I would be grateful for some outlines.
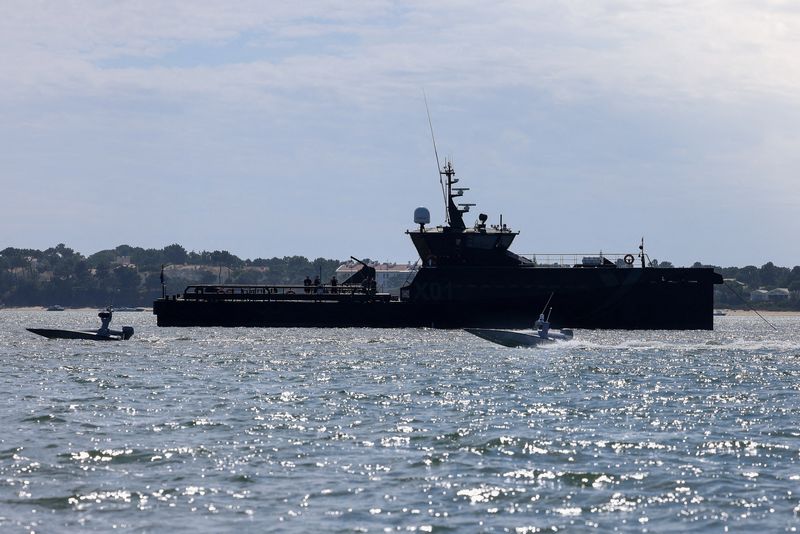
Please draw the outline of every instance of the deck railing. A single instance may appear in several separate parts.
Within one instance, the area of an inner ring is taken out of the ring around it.
[[[389,294],[379,293],[359,285],[313,285],[309,286],[301,285],[252,285],[218,284],[208,285],[188,285],[182,295],[183,299],[194,300],[339,300],[346,298],[365,298],[381,300],[389,299]]]
[[[580,267],[611,267],[630,268],[641,265],[638,256],[630,253],[600,253],[580,253],[558,254],[520,254],[518,255],[533,263],[536,267],[547,268]]]

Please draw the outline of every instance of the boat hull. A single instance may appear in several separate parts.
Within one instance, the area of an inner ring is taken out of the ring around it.
[[[526,333],[503,330],[466,328],[465,331],[476,336],[496,344],[512,348],[521,347],[533,347],[541,345],[555,343],[557,340],[547,337],[542,337],[537,333]]]
[[[129,339],[133,334],[133,329],[128,326],[129,330],[124,332],[115,332],[104,336],[92,331],[79,331],[55,329],[33,328],[27,328],[27,330],[35,334],[51,339],[73,339],[99,341],[119,341]]]
[[[529,329],[552,294],[553,328],[616,329],[713,329],[713,287],[719,277],[710,269],[602,269],[482,268],[423,268],[405,290],[401,301],[339,300],[243,300],[221,297],[198,299],[181,295],[158,299],[152,307],[159,326],[350,327],[401,328],[407,327]]]

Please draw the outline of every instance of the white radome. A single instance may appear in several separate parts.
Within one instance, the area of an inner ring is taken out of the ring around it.
[[[419,207],[414,210],[414,223],[422,225],[429,224],[430,222],[430,213],[428,209],[424,207]]]

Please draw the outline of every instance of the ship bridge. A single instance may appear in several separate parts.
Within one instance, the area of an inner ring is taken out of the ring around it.
[[[444,194],[446,199],[446,225],[429,228],[424,227],[430,222],[430,216],[426,208],[419,208],[415,214],[415,223],[419,224],[419,229],[408,232],[424,266],[455,265],[463,264],[476,265],[517,265],[530,261],[507,250],[519,232],[513,231],[501,222],[497,225],[487,225],[488,216],[480,213],[473,227],[467,227],[464,222],[464,215],[476,204],[455,202],[468,188],[454,186],[458,181],[451,163],[447,162],[440,172],[443,179]]]

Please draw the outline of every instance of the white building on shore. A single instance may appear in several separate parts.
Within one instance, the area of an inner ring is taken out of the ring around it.
[[[759,289],[751,291],[750,296],[750,300],[753,302],[788,302],[790,299],[791,293],[788,288],[776,288],[771,290]]]

